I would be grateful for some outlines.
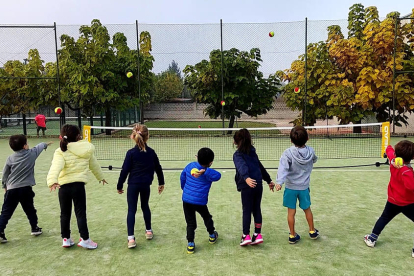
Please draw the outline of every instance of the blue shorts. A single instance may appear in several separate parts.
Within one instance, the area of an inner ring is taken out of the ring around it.
[[[308,209],[310,207],[311,203],[310,197],[310,193],[309,189],[303,190],[294,190],[286,188],[285,187],[283,198],[283,206],[292,209],[296,209],[297,200],[299,200],[299,207],[304,210]]]

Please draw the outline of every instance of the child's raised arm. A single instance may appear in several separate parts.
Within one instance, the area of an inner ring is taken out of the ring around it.
[[[31,149],[30,150],[34,152],[35,152],[37,158],[42,152],[42,151],[47,149],[47,148],[50,143],[43,143],[45,142],[41,143],[37,145]]]
[[[386,148],[386,154],[388,159],[391,165],[391,161],[395,158],[395,152],[394,148],[390,145]]]

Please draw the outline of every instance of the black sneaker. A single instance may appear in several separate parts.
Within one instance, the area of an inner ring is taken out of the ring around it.
[[[211,244],[215,244],[218,238],[218,234],[217,231],[214,231],[214,233],[210,235],[209,236],[209,243]]]
[[[7,243],[7,238],[5,236],[4,232],[2,233],[0,233],[0,243]]]
[[[319,237],[319,233],[317,229],[315,227],[314,232],[315,233],[310,233],[309,231],[309,235],[311,239],[317,239]]]
[[[290,244],[294,244],[298,242],[301,238],[300,235],[299,236],[296,232],[296,236],[292,238],[289,234],[289,242]]]
[[[31,235],[36,236],[38,236],[42,234],[43,232],[42,233],[42,228],[37,227],[31,230]]]

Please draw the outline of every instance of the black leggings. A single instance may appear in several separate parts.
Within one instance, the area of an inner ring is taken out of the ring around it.
[[[61,223],[61,234],[62,238],[70,238],[70,223],[72,211],[72,203],[73,201],[75,213],[77,220],[78,227],[81,238],[85,240],[89,239],[89,235],[87,223],[86,210],[86,200],[85,183],[79,182],[65,184],[60,186],[59,193],[58,192],[61,211],[60,221]]]
[[[19,203],[20,203],[30,223],[32,229],[35,229],[37,227],[38,219],[36,210],[34,206],[34,200],[35,194],[33,191],[31,186],[26,186],[28,187],[24,187],[8,190],[7,190],[4,196],[4,201],[0,217],[0,233],[4,231],[8,222],[12,216]]]
[[[414,204],[412,204],[404,206],[399,206],[391,203],[387,201],[383,212],[381,216],[377,221],[372,231],[372,233],[377,234],[375,235],[380,235],[382,231],[389,222],[396,216],[401,213],[402,213],[408,218],[414,222]]]
[[[243,212],[243,234],[245,235],[250,234],[251,217],[252,213],[254,218],[254,223],[261,226],[255,229],[255,233],[260,233],[261,229],[262,220],[261,207],[261,202],[263,190],[263,185],[259,185],[254,188],[247,188],[241,190],[241,197]]]
[[[128,212],[127,216],[127,220],[128,236],[134,236],[135,216],[137,209],[138,198],[140,194],[141,204],[141,210],[142,210],[146,228],[146,230],[151,230],[151,212],[149,206],[150,190],[150,186],[143,187],[136,185],[128,185],[127,192]]]

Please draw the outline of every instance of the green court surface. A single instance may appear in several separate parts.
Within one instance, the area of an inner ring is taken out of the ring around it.
[[[20,206],[16,211],[5,231],[9,243],[0,245],[0,265],[1,275],[91,275],[409,275],[413,268],[414,261],[411,257],[413,242],[413,223],[402,215],[397,216],[384,230],[375,248],[368,248],[363,241],[364,234],[370,233],[386,202],[389,171],[387,166],[351,168],[314,169],[311,176],[311,198],[316,227],[321,235],[319,240],[310,240],[307,234],[308,229],[303,212],[298,211],[296,221],[297,231],[303,239],[295,245],[288,244],[287,210],[282,206],[283,192],[274,192],[264,189],[262,204],[264,244],[240,248],[239,242],[242,227],[240,195],[237,191],[234,181],[235,173],[232,162],[214,162],[212,168],[231,168],[219,169],[223,178],[212,186],[208,204],[220,237],[215,245],[208,244],[208,235],[200,216],[196,233],[196,252],[192,255],[186,254],[186,226],[182,209],[180,182],[180,170],[168,170],[168,168],[182,168],[195,157],[189,157],[187,161],[163,161],[166,187],[162,196],[156,193],[156,177],[152,186],[151,205],[154,240],[150,241],[145,240],[145,230],[141,212],[137,212],[136,228],[137,248],[131,250],[127,249],[126,217],[127,211],[126,194],[120,195],[116,193],[116,185],[120,172],[103,169],[108,185],[103,186],[94,181],[86,185],[88,223],[91,238],[99,244],[98,250],[89,251],[76,247],[65,249],[61,247],[59,215],[60,211],[57,193],[49,191],[46,185],[46,177],[58,140],[54,139],[54,144],[38,158],[35,170],[37,185],[33,188],[36,194],[35,203],[39,218],[39,226],[43,228],[44,234],[38,237],[30,237],[30,226]],[[371,164],[384,159],[367,159],[320,160],[315,166],[339,166],[363,164]],[[7,156],[12,153],[6,139],[0,139],[0,167],[4,166]],[[122,160],[100,160],[102,166],[122,166]],[[75,240],[79,238],[74,214],[72,220],[72,235]],[[264,161],[265,167],[274,168],[278,166],[278,161]],[[30,146],[37,144],[41,139],[29,139]],[[277,172],[270,168],[269,172],[274,180]],[[400,140],[392,138],[393,144]]]

